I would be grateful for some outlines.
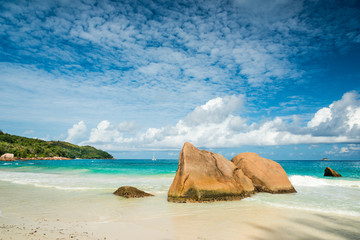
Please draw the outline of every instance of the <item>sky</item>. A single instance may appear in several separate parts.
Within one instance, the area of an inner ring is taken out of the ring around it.
[[[47,140],[59,140],[81,145],[90,145],[109,152],[116,158],[151,158],[154,152],[157,158],[177,159],[184,142],[190,142],[197,147],[222,154],[229,159],[241,152],[255,152],[264,157],[276,160],[319,159],[360,160],[360,2],[356,0],[333,1],[317,0],[260,0],[198,1],[194,0],[146,1],[71,0],[35,1],[0,0],[0,129],[6,133]]]

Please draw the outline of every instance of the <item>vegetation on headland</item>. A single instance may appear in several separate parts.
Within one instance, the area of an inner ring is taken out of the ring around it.
[[[0,156],[5,153],[13,153],[15,158],[30,158],[53,157],[75,158],[90,159],[110,159],[114,157],[106,152],[95,148],[90,146],[78,146],[67,142],[59,141],[44,141],[44,140],[28,138],[4,133],[0,129]]]

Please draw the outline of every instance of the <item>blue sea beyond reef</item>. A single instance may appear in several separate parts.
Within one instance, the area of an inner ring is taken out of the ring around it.
[[[133,186],[156,195],[164,196],[164,200],[175,175],[178,165],[178,160],[161,160],[116,159],[112,160],[101,160],[37,161],[30,161],[0,162],[0,183],[2,187],[18,185],[44,189],[55,189],[59,191],[81,191],[88,192],[111,193],[119,187],[128,185]],[[290,180],[298,192],[294,194],[270,194],[264,193],[256,194],[250,198],[240,200],[287,208],[298,209],[355,216],[360,216],[360,161],[341,161],[284,160],[278,161],[286,171]],[[323,177],[325,167],[330,167],[340,173],[344,177],[338,178]]]

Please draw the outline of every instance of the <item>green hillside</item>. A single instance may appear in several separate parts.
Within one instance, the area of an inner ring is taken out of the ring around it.
[[[23,158],[46,157],[56,157],[54,156],[70,158],[95,159],[106,159],[113,158],[113,156],[106,152],[95,148],[90,146],[78,146],[67,142],[59,141],[47,141],[17,136],[4,133],[0,130],[0,156],[5,153],[13,153],[16,158]]]

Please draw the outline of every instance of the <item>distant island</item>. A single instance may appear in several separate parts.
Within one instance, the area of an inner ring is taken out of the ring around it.
[[[80,146],[72,144],[67,142],[61,141],[44,141],[44,140],[28,138],[4,133],[0,129],[0,156],[7,153],[13,154],[15,159],[27,160],[44,159],[56,160],[81,158],[82,159],[113,159],[113,156],[106,152],[95,148],[90,146]]]

